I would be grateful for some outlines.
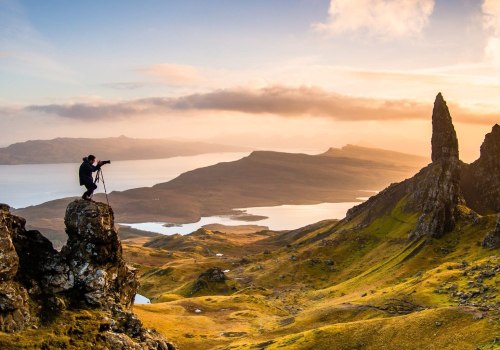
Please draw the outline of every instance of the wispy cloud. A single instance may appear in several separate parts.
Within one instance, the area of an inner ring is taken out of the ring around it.
[[[485,55],[487,60],[498,68],[500,65],[500,0],[484,0],[482,7],[483,15],[483,24],[485,29],[490,31],[490,35],[487,41],[485,49]]]
[[[104,104],[100,103],[90,103],[38,105],[26,107],[27,110],[53,114],[66,118],[97,120],[115,118],[144,117],[146,115],[179,115],[179,111],[226,111],[244,113],[254,115],[272,114],[287,117],[323,117],[346,121],[426,120],[430,117],[431,105],[409,100],[395,100],[373,99],[346,96],[326,91],[316,87],[297,87],[274,86],[256,90],[246,89],[228,89],[199,94],[194,94],[173,98],[151,98]],[[499,120],[499,114],[477,114],[452,103],[452,112],[455,120],[468,123],[483,124],[490,124]]]
[[[158,84],[156,84],[151,82],[132,81],[130,82],[114,82],[101,84],[101,86],[108,88],[119,90],[134,90],[146,87],[154,86]]]
[[[330,0],[328,19],[325,23],[319,23],[313,24],[313,28],[318,31],[335,35],[345,33],[363,31],[372,36],[387,38],[393,38],[411,36],[419,34],[427,24],[434,8],[434,0]]]
[[[170,85],[176,86],[191,85],[199,83],[204,80],[203,76],[199,69],[193,66],[180,64],[162,63],[164,64],[157,64],[144,68],[138,70],[161,81]]]
[[[11,116],[21,111],[22,109],[20,108],[4,106],[0,106],[0,116]]]

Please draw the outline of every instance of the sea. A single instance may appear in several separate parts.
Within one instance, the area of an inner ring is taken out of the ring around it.
[[[43,203],[55,199],[73,196],[79,196],[84,192],[78,182],[78,170],[80,163],[57,164],[0,165],[0,203],[5,203],[14,208],[22,208]],[[168,235],[173,234],[188,234],[207,224],[240,225],[253,225],[264,226],[273,230],[289,230],[297,228],[326,219],[340,219],[344,217],[348,209],[367,198],[359,198],[359,202],[325,203],[309,205],[285,205],[270,207],[236,208],[247,214],[266,217],[258,221],[245,221],[233,216],[221,216],[203,217],[198,222],[181,225],[173,225],[163,222],[129,223],[120,223],[139,229]],[[230,162],[248,156],[251,152],[234,152],[232,153],[214,153],[191,156],[182,156],[164,159],[115,161],[102,167],[107,193],[141,187],[147,187],[174,179],[181,174],[187,171],[223,162]],[[103,191],[103,185],[100,183],[98,193]]]

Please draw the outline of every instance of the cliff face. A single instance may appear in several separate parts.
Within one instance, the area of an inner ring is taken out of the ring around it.
[[[500,212],[500,126],[495,123],[491,132],[486,135],[483,143],[480,149],[480,158],[468,166],[464,166],[463,171],[461,184],[467,204],[472,209],[481,214],[488,214]]]
[[[98,348],[143,349],[176,349],[159,335],[144,328],[135,315],[130,311],[138,286],[134,270],[126,265],[122,257],[122,248],[115,229],[112,209],[107,204],[78,200],[69,204],[66,211],[65,222],[69,240],[60,252],[54,250],[51,243],[37,231],[26,231],[24,220],[11,214],[7,205],[0,205],[0,330],[7,332],[17,332],[29,327],[38,327],[56,322],[62,313],[83,309],[97,310],[103,319],[100,328],[93,330],[96,334],[94,346]]]
[[[28,294],[26,289],[16,278],[19,267],[19,259],[12,241],[12,235],[25,224],[18,218],[10,216],[9,211],[9,207],[5,205],[0,205],[0,304],[0,330],[6,332],[13,332],[23,329],[31,319],[28,302],[29,302]]]
[[[441,93],[439,93],[436,97],[434,104],[432,116],[432,136],[431,140],[432,150],[431,158],[433,163],[444,160],[459,159],[458,141],[449,110],[445,101]]]
[[[440,92],[436,97],[432,117],[433,132],[432,137],[432,163],[426,168],[421,180],[413,182],[410,187],[413,205],[422,211],[415,228],[410,234],[410,238],[415,238],[425,235],[429,235],[433,237],[439,237],[453,229],[455,225],[457,204],[463,203],[460,190],[460,168],[458,142],[456,134],[448,108]]]
[[[432,163],[419,171],[415,176],[400,183],[391,185],[376,196],[372,197],[366,202],[349,210],[347,214],[347,220],[352,220],[355,216],[363,215],[364,224],[389,212],[395,204],[406,198],[405,203],[405,211],[421,213],[415,227],[409,234],[409,239],[415,239],[422,236],[439,237],[454,228],[457,214],[457,205],[464,203],[461,193],[460,184],[460,173],[461,163],[459,159],[458,142],[448,108],[441,94],[438,94],[434,103],[432,118],[433,131],[432,136]]]

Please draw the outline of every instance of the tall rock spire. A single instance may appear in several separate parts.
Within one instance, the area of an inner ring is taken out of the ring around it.
[[[438,93],[435,100],[432,117],[432,122],[433,130],[431,142],[432,146],[432,154],[431,158],[434,163],[441,160],[458,159],[459,155],[458,146],[458,142],[455,130],[452,121],[451,116],[446,103],[441,93]]]
[[[436,97],[432,117],[433,132],[431,141],[432,145],[432,163],[425,170],[418,186],[419,188],[415,197],[421,205],[422,214],[419,218],[416,226],[409,236],[411,239],[423,236],[440,237],[454,228],[456,219],[456,208],[458,204],[463,203],[460,187],[460,167],[457,137],[448,108],[440,92]]]

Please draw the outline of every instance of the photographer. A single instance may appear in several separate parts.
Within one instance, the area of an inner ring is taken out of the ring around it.
[[[80,186],[84,185],[86,187],[87,191],[83,194],[82,199],[91,200],[92,195],[97,186],[94,182],[92,175],[92,173],[99,170],[102,165],[110,163],[110,161],[98,161],[96,166],[93,165],[95,162],[96,157],[93,155],[89,155],[88,157],[84,157],[79,169],[79,174]]]

